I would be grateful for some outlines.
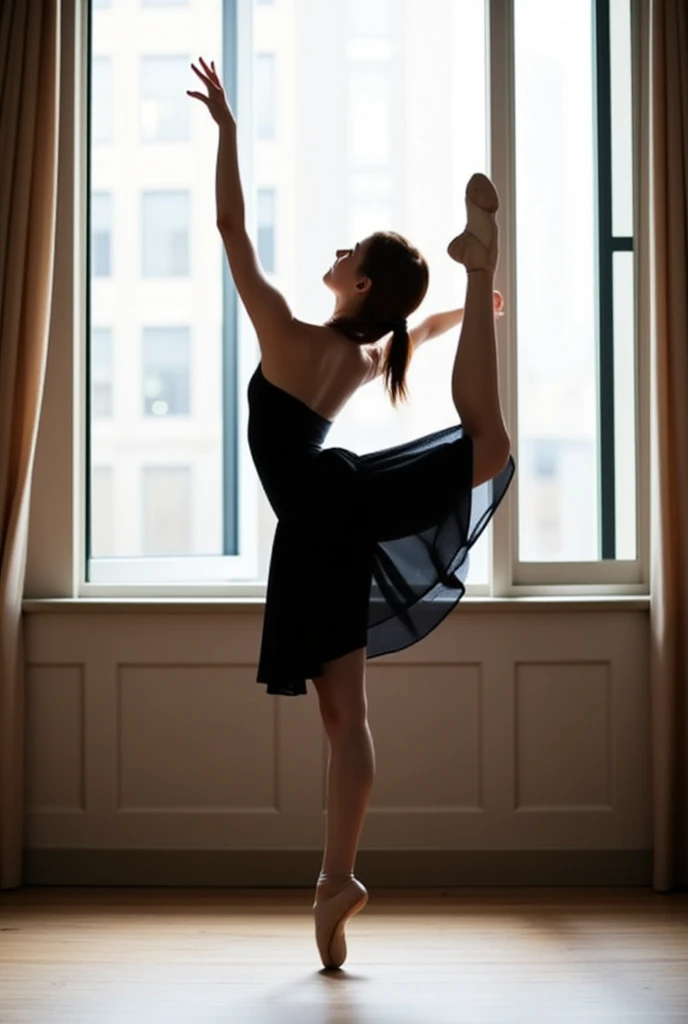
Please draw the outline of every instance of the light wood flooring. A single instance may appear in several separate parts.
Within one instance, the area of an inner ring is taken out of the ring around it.
[[[493,1024],[675,1024],[688,1022],[688,892],[661,894],[642,888],[491,888],[407,890],[371,889],[368,906],[347,925],[349,957],[341,971],[324,971],[318,957],[311,916],[312,890],[124,888],[36,888],[0,893],[0,1021],[77,1024],[209,1022],[228,1024]]]

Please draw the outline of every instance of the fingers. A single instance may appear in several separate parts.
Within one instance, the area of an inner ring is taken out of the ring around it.
[[[214,84],[211,80],[206,77],[202,72],[197,69],[192,62],[191,67],[194,72],[205,84],[209,86]]]
[[[202,57],[199,57],[199,60],[207,74],[217,87],[220,87],[220,83],[214,66],[214,62],[211,61],[211,67],[209,67]]]

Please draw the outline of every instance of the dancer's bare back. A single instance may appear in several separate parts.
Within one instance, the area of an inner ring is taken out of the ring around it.
[[[382,371],[384,347],[391,339],[389,335],[362,347],[331,327],[309,324],[294,320],[281,339],[258,336],[263,374],[269,381],[298,398],[326,419],[334,420],[360,386],[374,379]]]
[[[229,230],[219,225],[235,285],[258,337],[263,371],[266,379],[298,398],[325,418],[334,420],[360,386],[374,379],[384,371],[386,349],[392,338],[391,332],[375,342],[361,346],[334,328],[302,322],[294,317],[284,296],[265,278],[252,242],[244,230]],[[458,325],[463,318],[463,309],[457,309],[427,317],[409,331],[412,349]]]

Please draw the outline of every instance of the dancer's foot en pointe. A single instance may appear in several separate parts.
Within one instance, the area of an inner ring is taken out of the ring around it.
[[[465,266],[468,272],[483,270],[495,273],[499,255],[498,232],[495,215],[499,207],[499,199],[495,186],[484,174],[476,173],[470,179],[467,185],[465,197],[467,216],[466,229],[449,243],[447,251],[451,258]]]
[[[340,968],[347,956],[347,948],[344,930],[347,920],[362,910],[368,901],[368,893],[364,885],[351,874],[346,876],[325,876],[321,873],[313,906],[314,912],[316,941],[323,965],[327,968]]]

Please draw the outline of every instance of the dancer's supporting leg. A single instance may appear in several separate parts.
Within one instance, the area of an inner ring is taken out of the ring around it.
[[[317,884],[314,904],[316,939],[323,963],[328,967],[340,967],[346,958],[345,921],[364,907],[368,892],[354,875],[355,858],[375,775],[375,752],[367,716],[367,697],[365,689],[366,649],[361,648],[326,664],[323,675],[313,680],[318,695],[321,715],[330,746],[328,770],[326,838],[321,872]]]
[[[498,257],[498,230],[494,216],[498,203],[496,192],[488,180],[481,175],[471,178],[473,199],[469,198],[470,182],[467,191],[468,231],[450,243],[449,250],[451,257],[466,266],[468,278],[463,321],[452,376],[452,395],[463,426],[474,442],[474,486],[494,476],[502,469],[508,458],[510,443],[500,399],[498,377],[498,361],[494,315],[494,278]]]
[[[326,896],[342,887],[341,880],[353,874],[357,849],[375,773],[375,751],[367,717],[367,697],[365,689],[365,647],[326,664],[323,676],[313,680],[318,695],[321,715],[330,746],[328,770],[328,802],[326,836],[321,875],[325,875],[320,892]]]

